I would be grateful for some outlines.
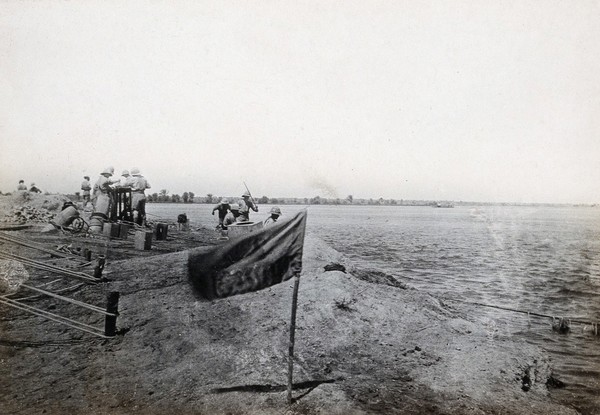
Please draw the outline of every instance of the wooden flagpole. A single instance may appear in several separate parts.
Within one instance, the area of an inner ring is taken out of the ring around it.
[[[300,277],[300,273],[296,273],[294,279],[294,286],[292,302],[291,322],[290,327],[290,339],[289,343],[288,366],[288,375],[287,398],[288,404],[292,403],[293,374],[293,361],[294,351],[295,335],[296,315],[298,292]]]

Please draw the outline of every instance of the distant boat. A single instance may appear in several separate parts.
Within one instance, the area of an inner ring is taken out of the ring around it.
[[[445,203],[438,202],[434,204],[433,207],[438,208],[454,208],[454,205],[451,203],[443,202]]]

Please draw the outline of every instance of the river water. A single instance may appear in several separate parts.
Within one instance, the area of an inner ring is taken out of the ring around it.
[[[318,205],[309,207],[307,229],[353,260],[360,267],[376,269],[392,274],[405,283],[438,297],[492,305],[586,322],[600,322],[600,208],[576,207],[493,206],[444,208],[385,206],[330,206]],[[566,384],[565,388],[551,390],[555,398],[576,408],[584,414],[600,414],[600,336],[595,336],[589,324],[571,322],[571,330],[567,335],[552,331],[551,318],[529,317],[525,314],[459,303],[450,303],[486,320],[496,336],[515,336],[546,349],[550,355],[555,376]],[[148,204],[149,219],[160,217],[175,221],[177,214],[186,212],[193,226],[215,227],[218,219],[210,214],[212,206],[200,204]],[[285,216],[293,214],[305,206],[281,206]],[[267,213],[254,214],[253,219],[265,219]]]

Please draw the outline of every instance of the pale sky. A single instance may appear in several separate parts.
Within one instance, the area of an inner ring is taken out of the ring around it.
[[[514,202],[600,203],[600,1],[573,1],[332,1],[14,1],[0,0],[0,191],[14,191],[20,178],[50,192],[75,193],[85,173],[95,181],[102,170],[111,164],[117,172],[137,165],[149,181],[153,192],[241,195],[246,181],[254,196],[285,197],[344,197]]]

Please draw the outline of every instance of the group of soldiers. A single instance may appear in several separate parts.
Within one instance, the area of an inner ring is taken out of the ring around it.
[[[113,200],[113,190],[117,188],[127,188],[131,189],[131,199],[130,204],[133,222],[139,225],[144,225],[146,217],[145,207],[146,201],[145,190],[151,188],[150,184],[137,167],[133,167],[131,171],[125,170],[122,173],[120,178],[113,178],[114,172],[114,167],[107,167],[101,173],[95,184],[91,186],[89,176],[84,176],[84,180],[81,185],[84,206],[90,201],[94,208],[94,214],[107,217],[115,200]]]
[[[107,219],[112,206],[115,202],[113,198],[113,191],[118,188],[131,188],[131,197],[130,206],[133,222],[139,225],[144,225],[146,218],[145,208],[146,200],[145,190],[151,188],[150,184],[137,167],[133,167],[131,171],[123,170],[120,178],[113,178],[115,168],[111,166],[104,169],[92,187],[89,176],[85,176],[81,186],[83,203],[84,207],[91,202],[94,209],[92,213]],[[237,223],[246,223],[250,221],[250,211],[258,212],[258,207],[249,191],[245,191],[239,203],[230,203],[228,199],[224,198],[213,208],[212,213],[218,212],[219,223],[217,228],[225,230],[230,226]],[[281,209],[276,206],[271,208],[269,217],[263,223],[263,227],[276,223],[282,214]],[[24,184],[24,180],[20,180],[17,189],[22,191],[41,192],[32,182],[30,189]]]
[[[42,193],[42,191],[38,188],[36,187],[35,183],[31,183],[31,185],[29,189],[28,188],[25,184],[24,180],[19,180],[19,182],[17,188],[18,191],[28,191],[34,193]]]
[[[112,206],[115,202],[113,195],[114,190],[120,188],[131,189],[131,199],[130,204],[133,222],[139,225],[145,224],[146,214],[145,208],[146,202],[145,190],[151,188],[150,184],[137,167],[123,171],[120,178],[113,178],[114,172],[114,167],[107,167],[101,172],[99,177],[92,187],[89,176],[85,176],[81,186],[84,207],[90,201],[94,209],[93,214],[105,217],[107,219]],[[232,224],[250,222],[250,211],[258,212],[258,207],[249,191],[245,191],[239,203],[231,204],[228,199],[223,198],[212,210],[213,215],[217,210],[219,220],[218,229],[226,230]],[[282,214],[280,207],[273,207],[270,211],[270,215],[262,224],[266,226],[276,223]]]
[[[239,223],[250,222],[250,211],[258,212],[258,207],[248,190],[242,195],[242,199],[237,203],[230,203],[228,199],[224,198],[213,208],[212,212],[213,216],[216,210],[218,213],[219,223],[216,228],[218,229],[226,230],[230,226]],[[279,207],[273,207],[270,212],[270,216],[263,222],[264,227],[270,225],[276,222],[282,213]]]

